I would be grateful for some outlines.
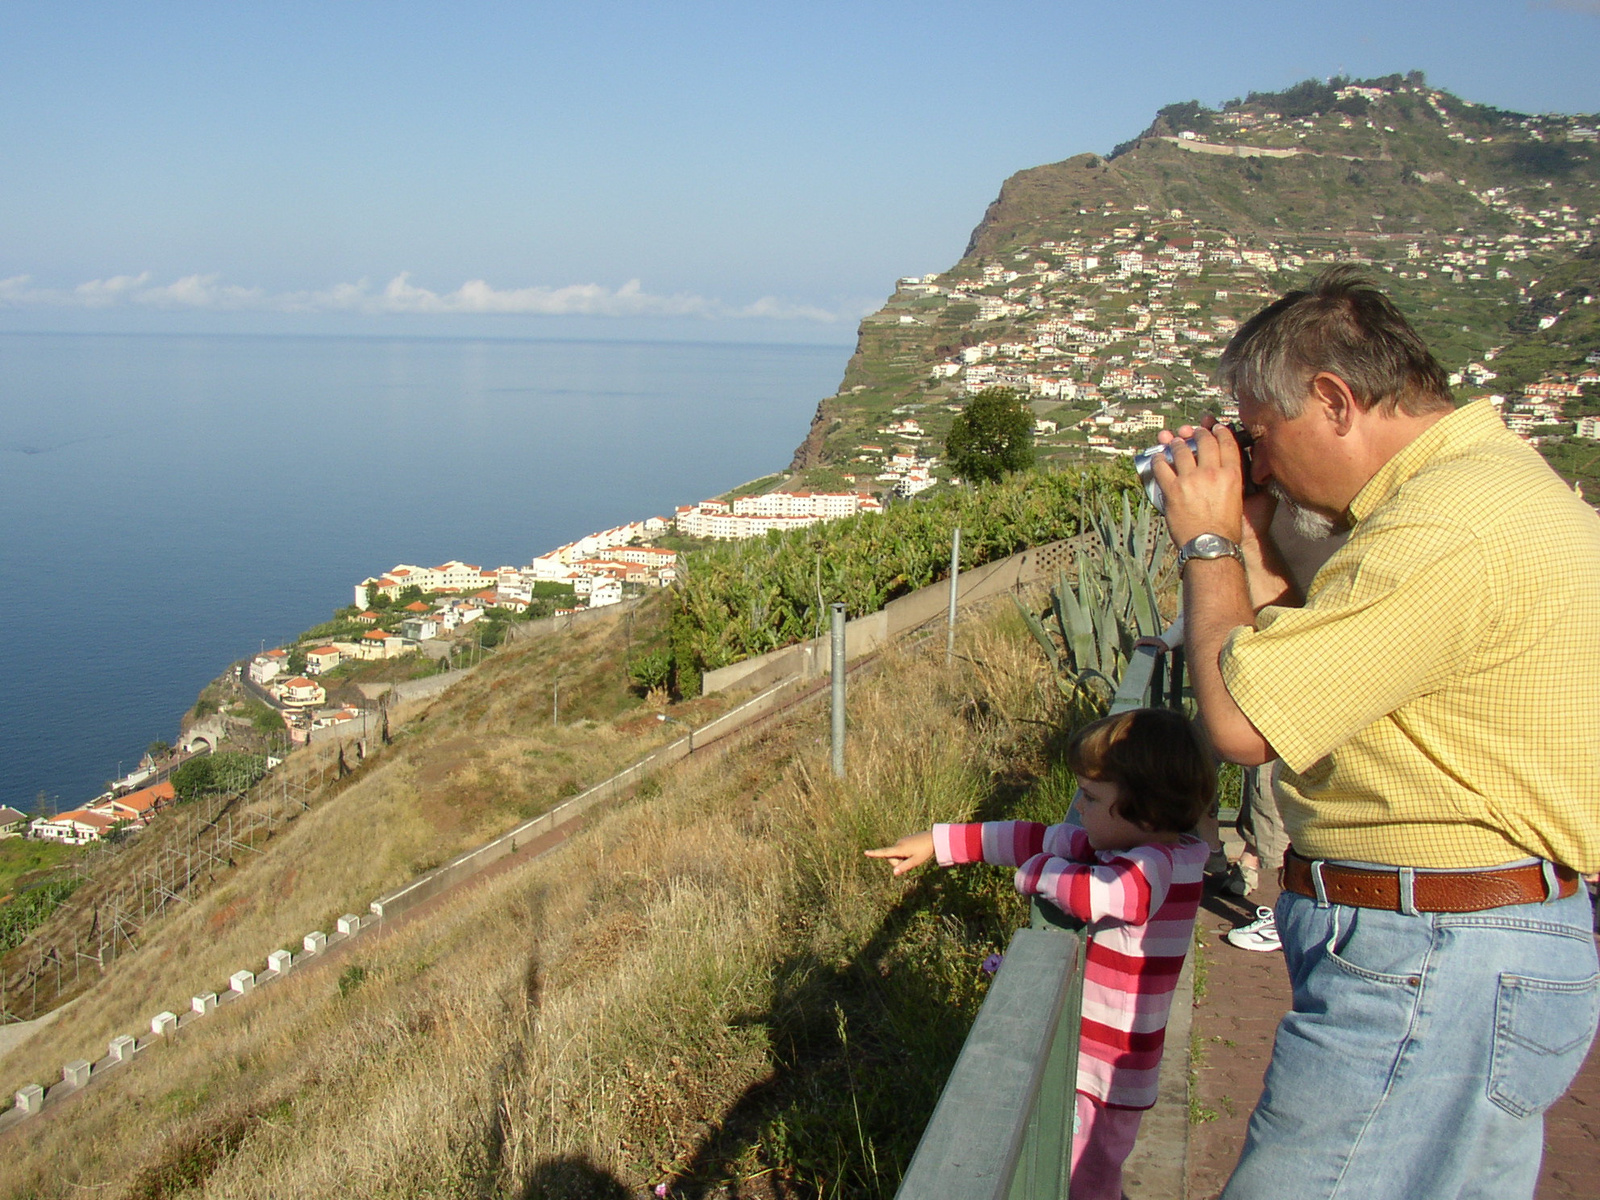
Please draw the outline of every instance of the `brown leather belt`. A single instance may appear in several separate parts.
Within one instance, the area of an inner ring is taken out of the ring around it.
[[[1551,898],[1552,883],[1559,897],[1569,897],[1577,891],[1578,873],[1561,865],[1551,864],[1548,879],[1544,863],[1473,871],[1435,871],[1355,868],[1325,862],[1321,864],[1322,895],[1329,903],[1402,912],[1408,911],[1403,902],[1409,875],[1413,912],[1470,912],[1528,903],[1542,903]],[[1281,888],[1316,899],[1318,891],[1312,862],[1290,849],[1280,873]]]

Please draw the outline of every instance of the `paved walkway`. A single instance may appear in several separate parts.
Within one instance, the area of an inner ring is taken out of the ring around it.
[[[1192,1200],[1210,1200],[1224,1186],[1242,1145],[1246,1123],[1259,1094],[1277,1022],[1289,1004],[1289,991],[1280,954],[1239,951],[1221,939],[1226,931],[1253,918],[1255,905],[1272,903],[1276,888],[1247,900],[1229,896],[1209,897],[1200,914],[1202,957],[1198,970],[1191,1045],[1198,1051],[1192,1065],[1186,1195]],[[1571,1091],[1546,1114],[1546,1153],[1536,1200],[1600,1197],[1600,1051],[1592,1052]]]

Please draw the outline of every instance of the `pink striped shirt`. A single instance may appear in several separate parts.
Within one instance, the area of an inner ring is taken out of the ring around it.
[[[1119,851],[1094,852],[1081,827],[1017,821],[938,825],[932,829],[936,854],[941,865],[976,862],[1016,866],[1016,886],[1023,895],[1043,897],[1091,926],[1084,985],[1077,1090],[1114,1108],[1144,1109],[1155,1105],[1165,1030],[1178,976],[1192,940],[1209,848],[1202,840],[1185,834],[1177,844],[1150,844]]]

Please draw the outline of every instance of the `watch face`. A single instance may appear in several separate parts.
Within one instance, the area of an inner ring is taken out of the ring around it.
[[[1214,533],[1204,533],[1195,537],[1192,543],[1196,557],[1210,558],[1226,556],[1231,552],[1232,546],[1228,540]]]

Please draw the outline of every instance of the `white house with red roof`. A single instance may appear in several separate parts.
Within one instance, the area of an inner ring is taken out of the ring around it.
[[[119,797],[109,797],[90,804],[87,809],[115,820],[125,820],[141,826],[146,825],[164,808],[175,802],[176,792],[170,781],[163,781],[150,787]]]
[[[60,814],[54,817],[35,819],[29,827],[33,837],[71,844],[80,844],[100,840],[118,823],[116,819],[88,809],[79,809]]]
[[[248,669],[249,678],[259,686],[265,686],[287,668],[288,652],[280,648],[275,648],[253,658]]]
[[[322,706],[326,701],[326,691],[322,686],[303,676],[297,676],[286,680],[274,690],[280,701],[287,708],[302,709]]]
[[[315,676],[334,668],[342,661],[343,655],[338,647],[330,644],[314,648],[306,652],[306,675]]]

